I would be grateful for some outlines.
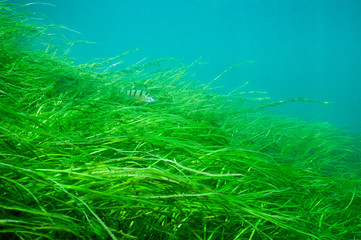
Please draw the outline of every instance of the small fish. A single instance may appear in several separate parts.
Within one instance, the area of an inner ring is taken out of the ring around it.
[[[122,93],[134,99],[136,99],[136,102],[157,102],[158,100],[155,96],[151,95],[148,91],[144,90],[140,90],[133,89],[131,90],[126,90],[122,91]]]

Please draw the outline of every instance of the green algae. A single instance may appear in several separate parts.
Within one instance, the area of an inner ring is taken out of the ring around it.
[[[0,237],[6,239],[311,239],[357,239],[361,237],[360,211],[360,147],[358,138],[347,136],[327,123],[307,122],[264,114],[262,108],[277,105],[260,103],[248,108],[243,93],[234,92],[227,95],[211,93],[209,85],[197,85],[187,74],[189,66],[185,66],[172,59],[163,59],[133,65],[120,70],[112,70],[120,65],[121,56],[101,62],[76,66],[54,46],[39,50],[39,42],[49,42],[48,27],[29,23],[27,19],[28,14],[18,13],[1,3],[0,22],[0,197]],[[149,90],[160,99],[156,104],[136,103],[120,94],[120,90],[132,87],[135,83],[147,85]]]

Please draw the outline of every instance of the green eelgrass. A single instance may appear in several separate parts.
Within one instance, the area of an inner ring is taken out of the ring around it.
[[[223,95],[211,93],[209,87],[193,83],[187,74],[188,67],[171,60],[161,60],[133,65],[117,71],[111,69],[120,65],[111,60],[98,63],[75,66],[54,48],[38,49],[36,41],[47,42],[46,28],[26,22],[26,14],[18,14],[1,3],[0,81],[0,236],[5,239],[242,239],[356,239],[361,236],[360,213],[359,170],[360,150],[355,138],[343,134],[329,124],[292,120],[264,114],[259,110],[279,103],[245,107],[244,93]],[[136,103],[120,94],[120,90],[131,88],[134,84],[147,85],[150,92],[160,99],[154,104]]]

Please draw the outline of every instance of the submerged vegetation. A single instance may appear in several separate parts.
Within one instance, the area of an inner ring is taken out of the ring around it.
[[[163,59],[152,62],[136,64],[117,71],[112,70],[117,58],[98,63],[76,66],[49,43],[48,26],[35,25],[26,20],[28,15],[16,12],[4,4],[0,5],[0,239],[246,239],[361,239],[360,143],[326,123],[306,122],[267,115],[261,109],[282,103],[248,103],[244,93],[237,91],[224,95],[212,93],[210,87],[193,83],[187,74],[188,67],[174,61]],[[160,101],[153,103],[138,103],[120,93],[133,87],[134,83],[145,85]],[[284,102],[299,100],[294,98]]]

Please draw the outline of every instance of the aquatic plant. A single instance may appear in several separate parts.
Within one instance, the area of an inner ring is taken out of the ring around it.
[[[47,41],[46,27],[28,23],[26,14],[18,13],[1,2],[0,8],[0,236],[4,239],[285,239],[356,239],[361,238],[360,210],[360,142],[326,123],[307,122],[264,114],[257,103],[252,107],[244,106],[241,101],[244,95],[235,92],[225,95],[211,93],[209,85],[197,85],[187,74],[189,67],[172,60],[163,59],[135,64],[119,70],[118,57],[102,62],[76,66],[53,46],[42,49],[38,41]],[[121,94],[122,90],[130,88],[134,82],[147,85],[150,91],[160,99],[155,103],[137,103]]]

